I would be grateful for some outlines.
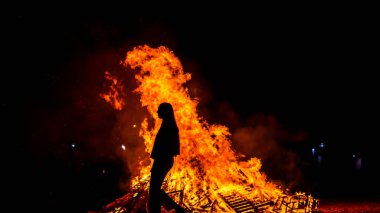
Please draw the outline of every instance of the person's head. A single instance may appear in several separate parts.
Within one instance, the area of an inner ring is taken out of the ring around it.
[[[158,115],[159,118],[164,119],[174,119],[174,113],[173,108],[171,104],[166,102],[164,102],[160,104],[157,111]]]

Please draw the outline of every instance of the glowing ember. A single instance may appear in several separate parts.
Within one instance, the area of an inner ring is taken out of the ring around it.
[[[183,192],[183,203],[189,208],[195,209],[212,204],[213,211],[220,212],[234,211],[228,205],[228,195],[232,194],[251,203],[262,203],[272,201],[284,200],[286,196],[280,187],[267,180],[266,175],[261,172],[261,161],[255,157],[245,161],[240,160],[241,155],[236,153],[231,146],[231,134],[226,126],[210,124],[197,114],[197,99],[191,98],[184,84],[191,79],[191,74],[185,73],[179,60],[168,48],[161,46],[155,49],[146,45],[137,47],[128,52],[123,65],[135,73],[135,78],[140,85],[133,91],[141,95],[141,103],[148,111],[154,119],[155,123],[152,129],[148,129],[148,119],[146,118],[141,125],[140,136],[144,139],[146,152],[150,153],[152,148],[155,136],[160,126],[161,121],[158,117],[156,112],[160,102],[170,102],[173,106],[176,119],[180,131],[181,153],[176,159],[174,166],[167,177],[166,192],[179,190]],[[140,181],[148,178],[151,165],[142,165],[140,169],[140,175],[133,179],[132,185],[138,185]],[[115,96],[110,94],[105,99],[110,102],[116,103]],[[118,81],[114,81],[114,93],[116,90]],[[121,103],[125,103],[121,100],[117,99]]]

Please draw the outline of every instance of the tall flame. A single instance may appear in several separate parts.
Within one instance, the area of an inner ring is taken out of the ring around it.
[[[175,163],[167,178],[168,188],[172,190],[184,190],[184,203],[200,203],[205,196],[216,201],[220,200],[220,193],[231,191],[239,191],[242,187],[251,189],[250,197],[265,200],[274,200],[284,193],[276,184],[269,181],[264,173],[260,172],[261,162],[257,157],[242,161],[232,147],[231,134],[226,126],[210,124],[202,117],[198,115],[197,110],[198,100],[190,97],[187,88],[183,85],[191,79],[191,74],[184,72],[180,61],[168,47],[161,46],[155,49],[145,45],[136,47],[127,53],[124,65],[135,72],[135,77],[139,85],[134,91],[141,95],[141,103],[148,111],[154,119],[155,123],[153,128],[149,130],[147,118],[141,125],[140,135],[145,140],[146,152],[150,153],[152,148],[155,135],[159,128],[161,120],[157,117],[157,108],[161,102],[170,102],[173,106],[176,119],[180,132],[180,155],[176,158]],[[134,178],[134,184],[140,179],[149,176],[150,164],[141,168],[139,177]],[[218,202],[220,211],[224,211],[227,207],[223,206],[222,202]]]

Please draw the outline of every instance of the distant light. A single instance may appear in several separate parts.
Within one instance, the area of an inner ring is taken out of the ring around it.
[[[320,148],[324,148],[324,143],[322,141],[319,146]]]
[[[134,123],[133,128],[136,128],[137,125],[135,124]]]
[[[357,156],[354,154],[351,156],[354,158]]]
[[[75,148],[76,144],[75,146],[75,143],[72,143],[71,146],[73,148]]]
[[[122,150],[124,150],[124,152],[126,148],[124,144],[121,145]]]
[[[102,173],[105,174],[106,172],[105,168],[104,170],[103,168]]]
[[[317,158],[318,162],[318,164],[320,167],[323,159],[321,155],[318,155],[318,160]]]
[[[315,148],[310,149],[312,150],[312,154],[314,157],[315,153]]]

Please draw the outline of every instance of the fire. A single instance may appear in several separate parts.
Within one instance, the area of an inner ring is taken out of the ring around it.
[[[117,79],[116,76],[112,76],[108,71],[106,72],[105,73],[105,78],[109,81],[111,82],[110,89],[110,91],[106,94],[101,93],[100,96],[101,97],[107,102],[111,104],[115,109],[120,110],[124,107],[125,103],[126,102],[122,99],[125,97],[124,88],[124,87],[120,80]]]
[[[241,196],[248,200],[264,202],[277,200],[285,195],[281,188],[268,180],[265,174],[261,172],[261,160],[255,157],[245,161],[241,160],[242,155],[235,152],[232,147],[231,134],[226,126],[213,124],[209,124],[206,120],[197,113],[198,99],[190,97],[188,90],[184,85],[187,81],[191,80],[191,73],[185,73],[180,61],[171,50],[163,46],[152,48],[145,45],[136,47],[127,53],[126,59],[123,63],[127,70],[135,72],[135,78],[140,85],[133,91],[141,95],[141,105],[146,108],[154,119],[155,123],[152,129],[148,129],[148,119],[146,118],[141,125],[140,135],[144,140],[146,152],[150,153],[152,148],[155,136],[160,126],[161,121],[157,115],[157,108],[161,102],[170,102],[173,106],[176,119],[180,132],[180,154],[175,160],[175,164],[166,179],[167,186],[166,191],[183,190],[183,202],[189,207],[195,209],[212,203],[215,212],[227,212],[231,210],[223,199],[223,195],[232,194]],[[138,184],[138,182],[149,177],[151,165],[145,165],[141,164],[140,175],[134,178],[132,185]],[[249,191],[248,195],[242,192]],[[115,87],[117,82],[114,82]]]

